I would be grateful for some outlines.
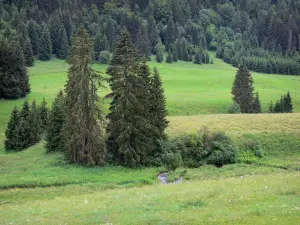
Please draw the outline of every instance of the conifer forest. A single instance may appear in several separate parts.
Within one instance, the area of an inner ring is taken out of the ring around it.
[[[300,0],[66,0],[0,0],[0,224],[172,224],[273,224],[288,225],[299,224],[300,216]]]

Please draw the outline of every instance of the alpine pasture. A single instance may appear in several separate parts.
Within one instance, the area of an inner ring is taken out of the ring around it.
[[[0,216],[1,224],[296,224],[300,219],[300,181],[299,177],[300,155],[300,76],[276,75],[253,73],[255,91],[259,91],[264,113],[268,111],[270,101],[274,102],[289,90],[292,96],[294,108],[294,114],[275,114],[225,115],[228,107],[231,103],[231,87],[237,69],[218,59],[214,59],[214,64],[198,65],[181,61],[173,64],[150,62],[150,66],[158,68],[164,84],[170,123],[167,133],[171,137],[184,133],[194,133],[204,126],[212,130],[224,131],[232,137],[238,146],[243,145],[244,139],[259,140],[264,152],[264,157],[247,165],[242,159],[239,163],[218,168],[211,166],[204,166],[197,169],[180,168],[173,172],[174,178],[179,178],[184,170],[183,184],[162,185],[157,178],[158,173],[164,172],[164,168],[129,169],[111,166],[90,168],[76,165],[67,165],[61,152],[46,154],[43,142],[21,152],[15,153],[5,153],[3,145],[4,133],[11,111],[15,105],[21,105],[24,100],[0,100]],[[50,104],[60,89],[63,89],[67,78],[68,65],[65,61],[55,59],[45,62],[36,61],[35,66],[29,69],[32,92],[26,98],[30,100],[35,98],[39,103],[44,97]],[[100,72],[105,72],[106,66],[94,63],[94,69]],[[100,91],[101,97],[110,92],[107,88]]]

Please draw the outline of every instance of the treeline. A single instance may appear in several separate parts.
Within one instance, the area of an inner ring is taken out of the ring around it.
[[[22,1],[18,0],[0,0],[0,29],[3,36],[10,36],[14,34],[18,37],[21,46],[28,62],[27,66],[31,66],[31,49],[34,55],[43,60],[48,60],[52,54],[63,59],[67,58],[72,35],[78,31],[80,24],[84,24],[89,34],[95,40],[94,53],[94,60],[99,61],[100,53],[104,51],[113,52],[116,40],[121,30],[125,27],[131,35],[134,43],[138,48],[140,55],[148,59],[151,54],[157,54],[157,62],[163,62],[162,53],[166,52],[168,56],[166,61],[171,62],[178,60],[192,61],[204,63],[213,63],[205,57],[205,61],[198,59],[207,55],[207,49],[216,50],[219,57],[236,66],[243,60],[249,69],[260,72],[289,74],[298,75],[299,68],[300,34],[299,24],[300,18],[300,4],[298,0],[269,0],[265,1],[251,0],[232,1],[228,0],[208,0],[204,1],[196,0],[171,0],[161,1],[157,0],[129,1],[121,0],[109,1],[103,0],[99,1],[87,0],[37,1],[33,0]]]

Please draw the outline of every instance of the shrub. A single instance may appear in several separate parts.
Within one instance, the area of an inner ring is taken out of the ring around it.
[[[227,113],[232,114],[239,114],[241,113],[241,109],[238,103],[236,102],[233,103],[233,104],[228,107]]]
[[[110,61],[110,53],[107,51],[101,51],[99,55],[99,62],[102,64],[108,64]]]
[[[238,161],[241,162],[245,163],[250,164],[254,163],[258,161],[258,159],[262,158],[264,155],[263,149],[259,141],[251,139],[246,139],[244,140],[243,140],[239,148]]]
[[[177,168],[172,164],[178,165],[179,158],[181,158],[183,166],[194,168],[199,167],[204,164],[211,164],[220,167],[226,164],[235,163],[235,155],[236,149],[235,145],[231,139],[223,133],[219,132],[212,133],[207,129],[203,129],[196,134],[193,134],[180,136],[172,140],[165,142],[163,148],[166,153],[165,160],[167,167]],[[179,153],[180,157],[177,155]]]
[[[164,158],[163,156],[167,169],[170,171],[175,171],[178,167],[182,166],[182,158],[180,152],[174,153],[175,152],[171,152],[169,153],[165,153]]]
[[[236,148],[234,143],[231,139],[231,138],[226,135],[222,132],[215,132],[205,137],[207,137],[205,141],[208,145],[207,147],[206,145],[206,151],[208,155],[206,162],[208,164],[212,164],[218,167],[222,167],[223,165],[236,163],[235,162],[235,156]]]

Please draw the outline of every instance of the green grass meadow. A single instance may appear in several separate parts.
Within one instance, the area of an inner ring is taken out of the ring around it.
[[[21,105],[24,99],[12,101],[0,100],[0,224],[133,224],[258,224],[299,224],[300,216],[300,76],[275,75],[252,73],[255,84],[255,90],[259,92],[265,113],[271,100],[274,102],[289,90],[293,96],[294,114],[225,115],[231,101],[231,87],[237,69],[218,59],[214,59],[215,65],[197,65],[187,62],[181,62],[170,64],[158,64],[153,61],[149,63],[151,67],[157,67],[161,75],[165,89],[170,125],[166,133],[171,137],[184,133],[193,133],[205,126],[212,130],[224,131],[234,140],[238,148],[238,155],[245,140],[254,140],[259,141],[263,150],[264,157],[251,164],[239,163],[218,168],[211,166],[206,166],[196,169],[179,168],[173,175],[185,173],[182,183],[162,185],[156,177],[166,168],[152,168],[130,169],[112,166],[92,168],[66,164],[62,153],[46,154],[43,142],[21,152],[15,153],[5,153],[3,145],[4,133],[12,108]],[[51,104],[59,90],[64,88],[66,82],[68,66],[64,61],[54,59],[47,62],[36,61],[35,66],[29,69],[32,92],[26,97],[30,100],[35,99],[40,103],[44,97]],[[94,70],[105,72],[106,66],[94,64]],[[109,88],[98,91],[102,97],[109,92]]]

